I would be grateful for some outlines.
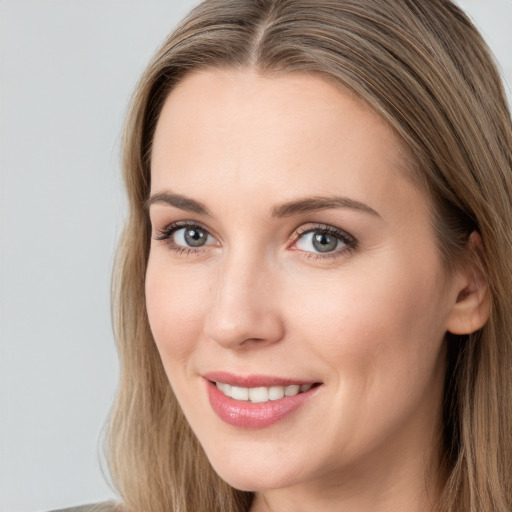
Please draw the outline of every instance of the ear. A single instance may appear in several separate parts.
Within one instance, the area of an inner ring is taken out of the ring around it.
[[[447,330],[451,333],[457,335],[467,335],[479,330],[488,320],[490,313],[490,303],[488,282],[480,263],[479,255],[483,246],[479,232],[473,231],[468,240],[467,247],[467,257],[456,274],[453,282],[456,287],[457,299],[453,306],[448,319]]]

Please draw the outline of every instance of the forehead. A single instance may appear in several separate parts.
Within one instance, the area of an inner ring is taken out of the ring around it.
[[[166,100],[156,128],[152,152],[152,194],[168,187],[184,193],[193,184],[197,193],[222,192],[229,197],[229,189],[234,189],[235,195],[265,187],[270,198],[274,190],[279,192],[281,201],[300,193],[327,194],[337,185],[354,195],[382,196],[401,186],[405,175],[401,170],[407,165],[409,152],[405,144],[385,121],[354,94],[317,76],[294,74],[265,77],[253,70],[204,70],[189,74],[171,93]]]

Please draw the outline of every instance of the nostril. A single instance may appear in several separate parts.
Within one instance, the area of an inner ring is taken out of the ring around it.
[[[262,338],[248,338],[241,343],[243,344],[248,344],[253,342],[258,343],[259,343],[265,340]]]

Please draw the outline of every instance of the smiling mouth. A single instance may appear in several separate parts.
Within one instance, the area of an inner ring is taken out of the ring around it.
[[[323,386],[323,382],[305,381],[298,379],[259,375],[236,375],[225,372],[210,372],[202,376],[206,384],[207,394],[213,410],[223,421],[232,426],[243,428],[264,428],[280,422],[318,396],[318,391]]]
[[[241,402],[262,403],[280,400],[286,397],[292,397],[308,391],[318,384],[295,384],[284,386],[256,387],[244,387],[236,386],[221,382],[213,382],[216,386],[225,396]]]

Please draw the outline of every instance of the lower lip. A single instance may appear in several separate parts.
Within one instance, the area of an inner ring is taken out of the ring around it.
[[[282,420],[297,410],[314,396],[320,386],[315,386],[308,391],[289,397],[285,397],[275,401],[269,401],[262,403],[255,403],[235,400],[223,394],[212,381],[207,381],[207,387],[209,400],[212,407],[216,414],[225,422],[233,426],[245,428],[262,428],[270,426]]]

